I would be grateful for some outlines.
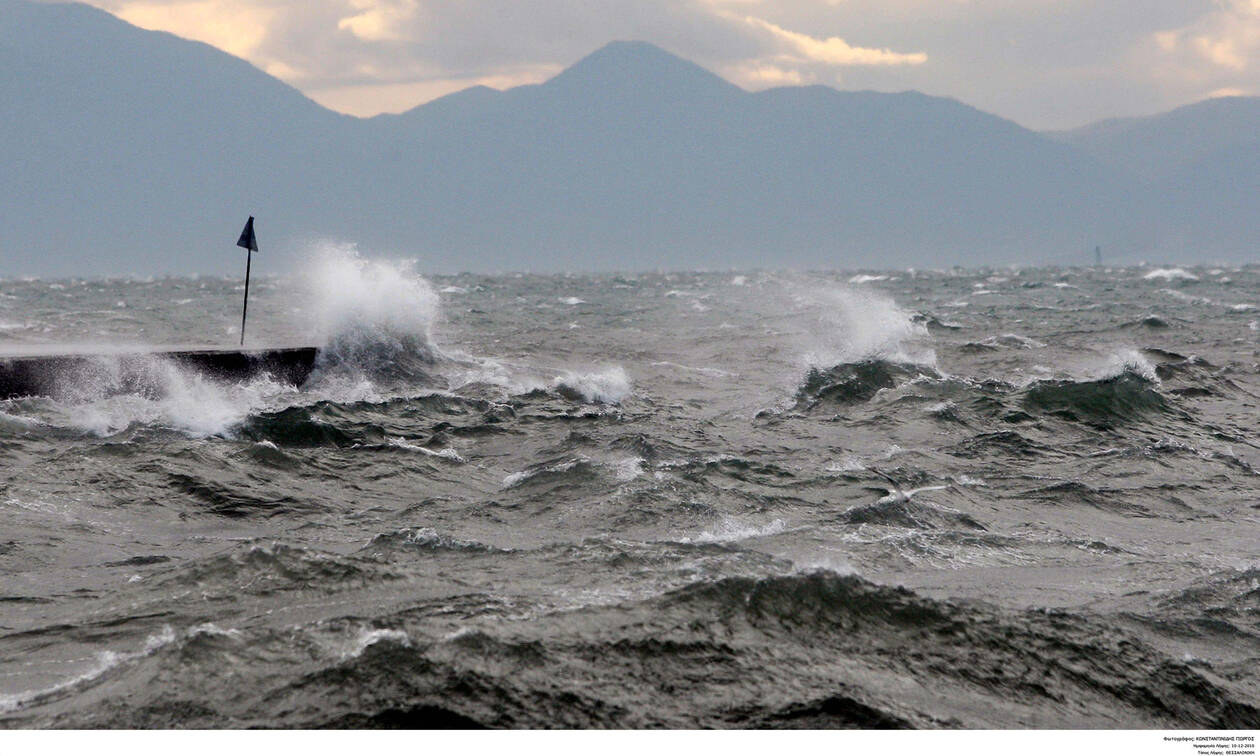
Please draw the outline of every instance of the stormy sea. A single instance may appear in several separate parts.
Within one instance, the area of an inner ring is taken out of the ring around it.
[[[413,265],[368,260],[329,244],[302,275],[254,278],[246,344],[321,346],[315,373],[299,388],[265,377],[229,385],[152,357],[141,366],[105,354],[57,395],[0,401],[0,728],[1243,728],[1260,726],[1260,268],[1163,267],[567,275],[429,276]],[[178,344],[236,345],[242,281],[201,278],[0,281],[0,352]]]

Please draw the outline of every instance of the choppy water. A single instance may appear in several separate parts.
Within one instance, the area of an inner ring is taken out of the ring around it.
[[[1256,433],[1260,387],[1260,269],[1136,269],[794,274],[782,273],[433,278],[333,254],[310,280],[270,279],[253,287],[251,337],[257,343],[328,343],[325,363],[302,391],[264,381],[224,387],[174,369],[155,370],[155,389],[132,396],[84,385],[77,402],[23,399],[0,403],[0,727],[474,726],[529,727],[857,726],[862,727],[1254,727],[1260,724],[1260,457]],[[233,343],[239,283],[214,278],[144,281],[6,281],[0,284],[0,343],[9,348],[46,343]],[[891,497],[883,474],[916,494]]]

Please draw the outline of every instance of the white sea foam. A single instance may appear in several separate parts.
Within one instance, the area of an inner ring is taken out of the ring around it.
[[[589,458],[583,456],[544,467],[535,467],[505,476],[502,482],[502,488],[507,489],[517,486],[543,472],[555,473],[568,471],[581,464],[590,462]]]
[[[0,410],[0,429],[7,430],[23,431],[43,425],[40,421],[34,419],[11,414]]]
[[[546,466],[534,467],[507,475],[502,480],[501,487],[506,490],[518,486],[542,473],[562,473],[584,464],[591,464],[592,460],[584,455]],[[615,480],[624,483],[634,480],[643,474],[644,459],[639,457],[601,460],[598,464],[611,473]]]
[[[382,642],[393,642],[405,646],[411,646],[410,638],[404,630],[375,628],[361,630],[356,637],[343,647],[340,655],[343,660],[360,657],[369,647]]]
[[[758,524],[752,524],[733,518],[725,518],[710,530],[705,530],[693,538],[682,538],[680,542],[689,543],[723,543],[740,541],[782,533],[788,528],[785,520],[777,518],[768,523]]]
[[[63,387],[70,395],[60,408],[66,425],[103,437],[115,434],[134,424],[154,425],[180,431],[194,437],[226,435],[253,411],[275,397],[295,391],[290,385],[276,382],[265,376],[237,384],[223,384],[159,356],[122,358],[102,357],[94,359],[100,369],[83,378],[78,384]],[[142,392],[122,393],[132,382],[138,383]]]
[[[988,338],[982,343],[993,346],[1000,346],[1023,349],[1030,349],[1043,348],[1047,346],[1045,343],[1016,333],[1005,333],[1000,336]]]
[[[689,372],[693,372],[716,377],[731,377],[737,374],[715,368],[689,366],[667,361],[656,361],[651,363],[652,366],[663,367],[670,367]]]
[[[386,437],[386,443],[392,446],[410,451],[420,452],[426,455],[446,459],[453,461],[462,463],[466,461],[454,448],[448,447],[435,451],[411,442],[401,437]]]
[[[844,558],[824,555],[793,563],[796,573],[806,573],[824,570],[844,576],[858,574],[856,569]]]
[[[865,464],[857,457],[853,455],[847,455],[839,460],[831,463],[825,466],[824,471],[831,473],[842,473],[862,471],[866,469]]]
[[[563,395],[590,403],[601,404],[619,404],[631,393],[631,383],[624,369],[619,366],[610,366],[603,369],[585,372],[569,371],[553,380],[553,388]]]
[[[527,480],[535,475],[536,471],[530,470],[526,470],[506,475],[501,484],[502,488],[507,489],[512,488]]]
[[[1159,280],[1170,281],[1175,280],[1198,281],[1198,277],[1188,272],[1182,268],[1178,267],[1176,268],[1156,269],[1143,275],[1143,280]]]
[[[461,375],[461,379],[454,384],[481,383],[501,387],[509,394],[514,395],[528,394],[534,391],[548,390],[549,382],[521,368],[514,368],[492,360],[479,360],[475,368]]]
[[[134,348],[94,345],[84,351],[94,354],[87,370],[76,376],[67,376],[59,389],[65,396],[52,410],[58,415],[49,422],[102,436],[113,435],[133,425],[149,425],[177,430],[195,437],[227,435],[251,414],[275,404],[297,389],[264,375],[239,383],[224,383],[156,355],[135,356]],[[406,264],[362,260],[351,246],[322,243],[313,251],[316,261],[306,276],[306,300],[315,316],[317,335],[325,343],[324,356],[365,368],[377,359],[394,360],[401,352],[432,352],[431,330],[438,310],[438,300],[430,285]],[[353,371],[322,375],[316,393],[322,398],[338,401],[374,401],[380,398],[371,380]]]
[[[187,635],[191,638],[199,635],[213,637],[222,637],[234,639],[239,639],[244,636],[240,630],[233,628],[224,629],[215,624],[210,622],[206,622],[189,629]]]
[[[1215,303],[1209,298],[1190,295],[1180,291],[1165,288],[1158,291],[1161,293],[1170,296],[1183,302],[1210,305]]]
[[[625,458],[607,463],[617,481],[622,482],[628,482],[640,476],[643,472],[643,466],[646,460],[638,457]]]

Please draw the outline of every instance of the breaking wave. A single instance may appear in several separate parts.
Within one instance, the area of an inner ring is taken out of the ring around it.
[[[809,325],[803,357],[806,372],[795,388],[795,408],[807,410],[825,404],[854,404],[869,401],[879,392],[919,378],[940,379],[927,321],[921,316],[902,309],[890,298],[873,290],[807,286],[792,291],[803,324]]]
[[[1025,408],[1031,411],[1052,414],[1066,419],[1098,425],[1106,425],[1118,421],[1134,420],[1150,414],[1170,409],[1170,404],[1158,389],[1160,380],[1154,367],[1136,352],[1129,352],[1114,357],[1107,368],[1096,378],[1085,380],[1060,379],[1035,381],[1026,390],[1023,401]]]
[[[1154,280],[1171,281],[1175,280],[1192,281],[1198,281],[1199,277],[1181,268],[1154,269],[1141,277],[1146,280]]]
[[[42,421],[54,427],[70,429],[102,437],[109,437],[137,427],[147,427],[177,431],[192,437],[204,437],[227,434],[252,412],[274,400],[294,392],[293,387],[264,375],[240,383],[225,383],[160,356],[159,355],[100,355],[90,358],[83,366],[58,374],[54,400],[27,400],[23,401]]]
[[[941,378],[931,367],[869,359],[854,363],[843,363],[827,369],[811,368],[797,394],[798,407],[809,408],[822,403],[848,404],[869,401],[881,390],[893,388],[903,382],[920,378]]]
[[[877,292],[863,289],[806,287],[794,293],[805,306],[805,314],[813,323],[805,362],[812,367],[829,367],[840,364],[877,360],[936,368],[936,355],[930,344],[930,335],[926,326],[913,314],[902,309],[890,298]]]
[[[570,400],[596,404],[620,404],[631,392],[631,383],[624,369],[619,366],[613,366],[601,370],[590,372],[579,372],[569,371],[553,380],[553,386],[556,392],[563,397]]]
[[[374,379],[422,379],[440,355],[433,341],[433,328],[439,312],[439,298],[430,283],[414,271],[412,263],[365,259],[361,257],[354,246],[325,243],[316,250],[316,261],[305,281],[316,315],[318,336],[322,343],[316,383],[332,381],[327,374],[342,370],[359,371]]]

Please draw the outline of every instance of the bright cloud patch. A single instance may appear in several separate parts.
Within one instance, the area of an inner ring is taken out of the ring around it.
[[[1222,0],[1216,9],[1184,28],[1162,31],[1155,35],[1155,43],[1161,51],[1177,60],[1181,67],[1183,75],[1210,78],[1216,75],[1255,73],[1260,67],[1260,0]],[[1212,68],[1221,69],[1213,73]]]
[[[928,56],[923,52],[901,53],[890,50],[852,46],[843,39],[835,36],[822,39],[788,30],[767,21],[750,16],[745,19],[747,23],[766,32],[787,45],[791,50],[810,61],[835,65],[891,66],[924,64]]]
[[[409,22],[415,14],[416,8],[415,0],[397,0],[393,2],[377,0],[352,0],[351,4],[358,13],[340,19],[337,24],[338,29],[348,31],[361,40],[369,42],[392,41],[404,41],[408,39]]]
[[[775,65],[760,63],[734,65],[728,68],[725,72],[729,78],[737,82],[755,89],[764,87],[783,86],[798,86],[803,84],[810,83],[810,78],[802,74],[799,70],[779,67]]]

